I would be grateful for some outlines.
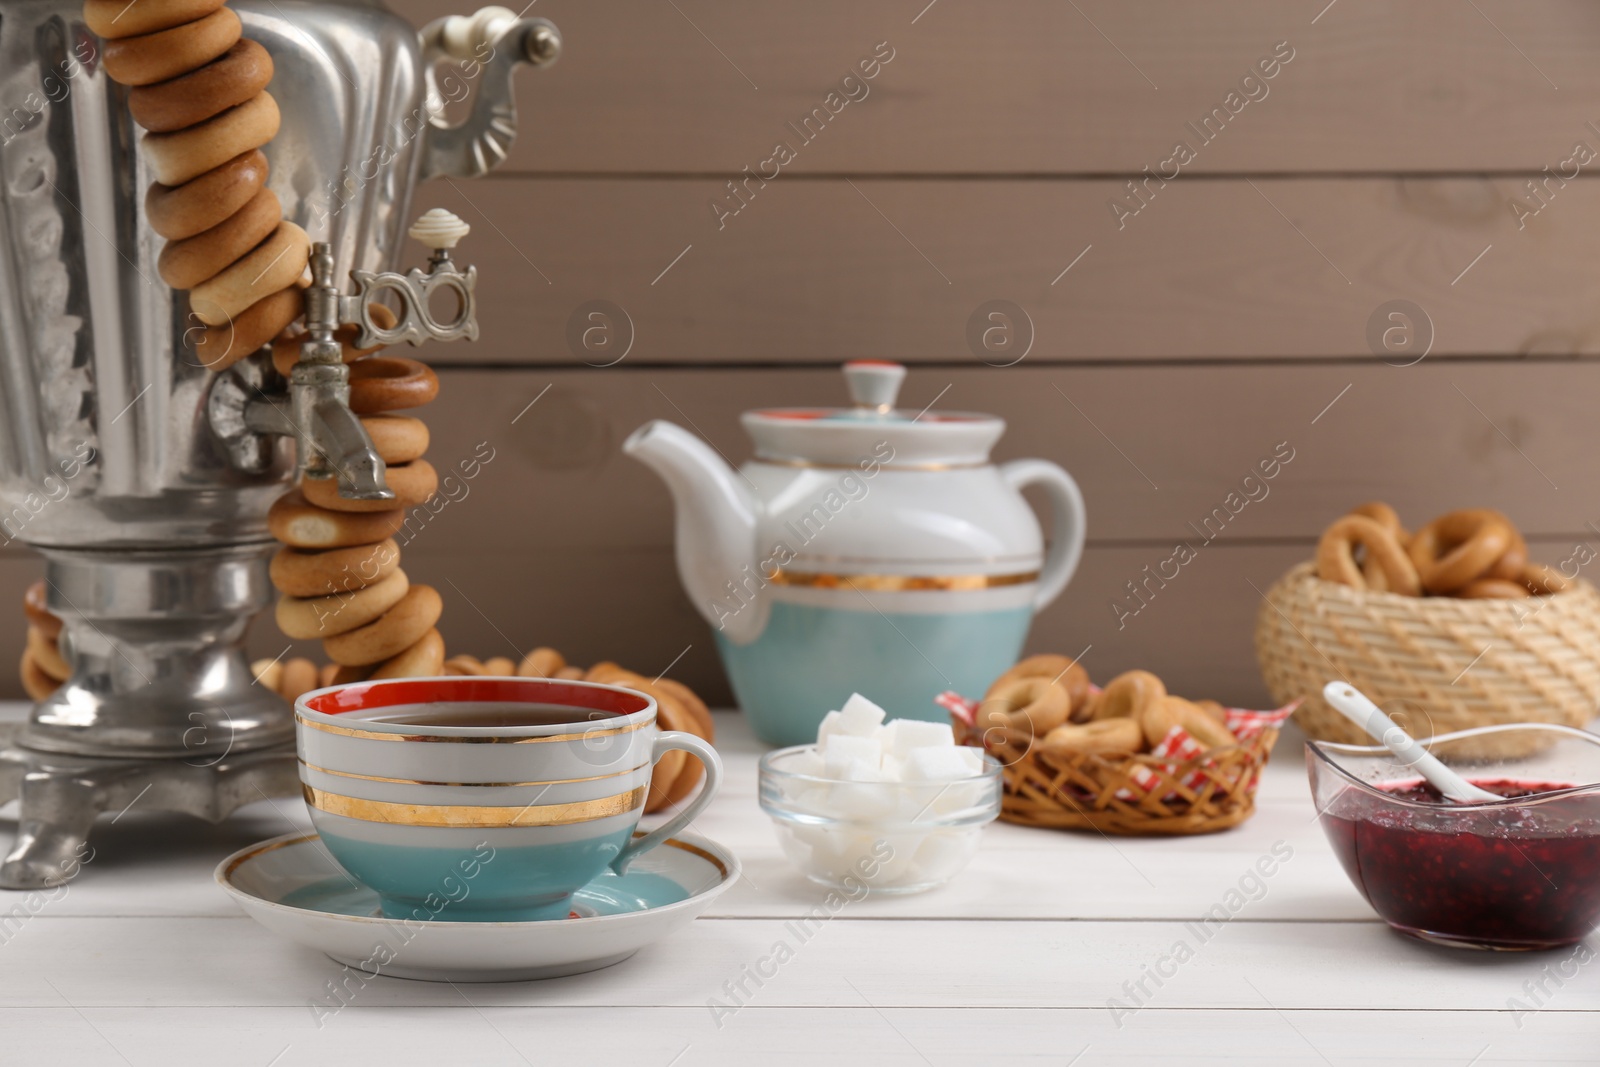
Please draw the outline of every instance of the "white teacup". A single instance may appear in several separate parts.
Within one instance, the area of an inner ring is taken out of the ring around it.
[[[692,734],[657,730],[655,700],[635,691],[602,684],[537,678],[443,677],[354,683],[308,692],[296,701],[296,737],[303,789],[313,823],[328,849],[351,876],[378,893],[385,916],[453,921],[516,921],[566,917],[572,895],[609,866],[620,873],[632,859],[683,829],[709,804],[721,780],[721,762],[712,746]],[[672,820],[634,841],[656,759],[677,748],[702,761],[707,776],[699,795]]]

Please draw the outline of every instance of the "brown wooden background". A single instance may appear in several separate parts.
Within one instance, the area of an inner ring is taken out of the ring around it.
[[[1249,639],[1261,587],[1309,552],[1319,528],[1354,502],[1384,496],[1413,524],[1451,506],[1492,505],[1512,513],[1551,561],[1583,537],[1600,544],[1600,469],[1597,464],[1600,182],[1548,180],[1541,210],[1520,229],[1509,202],[1581,142],[1600,152],[1600,9],[1585,0],[1213,0],[935,0],[611,0],[538,0],[567,40],[562,61],[521,81],[522,132],[510,163],[488,180],[430,186],[418,206],[447,205],[476,227],[463,252],[482,272],[482,341],[430,350],[445,392],[428,414],[441,469],[488,440],[496,458],[406,551],[407,572],[445,592],[450,648],[487,656],[551,643],[584,663],[604,656],[652,673],[667,667],[717,701],[728,697],[708,632],[681,592],[672,566],[670,501],[651,473],[616,452],[629,430],[655,416],[693,425],[736,459],[749,453],[735,416],[754,404],[840,402],[843,358],[894,358],[914,365],[902,401],[995,412],[1011,424],[997,457],[1047,456],[1076,474],[1090,506],[1089,551],[1066,596],[1037,621],[1033,649],[1089,653],[1097,677],[1137,664],[1162,672],[1179,691],[1249,703],[1263,698]],[[1109,603],[1283,441],[1296,456],[1259,500],[1120,631]],[[895,53],[869,87],[720,231],[709,204],[746,165],[755,166],[882,41]],[[985,366],[965,340],[968,317],[991,298],[1019,304],[1033,322],[1033,347],[1016,366]],[[1412,300],[1432,320],[1432,351],[1421,363],[1373,354],[1368,319],[1389,300]],[[593,299],[626,309],[634,343],[620,364],[567,344],[568,318]],[[1283,40],[1295,56],[1209,145],[1187,131]],[[1183,138],[1198,157],[1119,230],[1106,201]],[[15,549],[0,554],[0,595],[13,602],[40,564]],[[266,618],[253,628],[252,652],[275,656],[286,644]],[[407,0],[400,8],[416,21],[475,5]],[[20,611],[0,619],[0,638],[20,649]]]

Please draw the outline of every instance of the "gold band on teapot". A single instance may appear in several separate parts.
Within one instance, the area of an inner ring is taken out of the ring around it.
[[[1040,572],[1036,570],[1006,574],[926,575],[872,574],[847,574],[816,572],[795,572],[780,569],[766,577],[774,585],[815,588],[853,588],[865,592],[950,591],[971,591],[1027,584],[1037,580]]]

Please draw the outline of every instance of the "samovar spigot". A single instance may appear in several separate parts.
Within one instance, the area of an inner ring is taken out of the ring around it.
[[[407,272],[351,270],[354,293],[342,294],[335,283],[332,245],[321,241],[313,245],[311,260],[312,284],[304,291],[306,335],[300,349],[300,359],[290,372],[288,396],[252,399],[245,407],[245,424],[255,432],[288,435],[297,439],[297,473],[302,477],[338,479],[339,495],[347,499],[386,500],[395,498],[386,483],[384,463],[350,405],[350,374],[338,333],[341,327],[353,328],[344,343],[356,349],[432,341],[476,340],[478,333],[475,302],[476,267],[459,268],[452,258],[452,250],[471,228],[451,212],[436,208],[423,215],[407,232],[431,250],[426,271],[416,267]],[[456,302],[456,317],[442,322],[433,315],[430,301],[441,290],[449,290]],[[397,308],[392,326],[381,325],[371,312],[375,302],[387,296]]]

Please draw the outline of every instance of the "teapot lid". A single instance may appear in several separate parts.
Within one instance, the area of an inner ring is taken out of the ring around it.
[[[850,408],[768,408],[746,411],[741,420],[755,443],[757,460],[795,464],[855,465],[876,460],[891,467],[981,466],[988,463],[989,451],[1005,429],[1004,420],[987,414],[896,408],[896,398],[907,368],[895,362],[857,359],[842,366],[853,404]],[[892,460],[882,453],[885,441],[891,450]]]

